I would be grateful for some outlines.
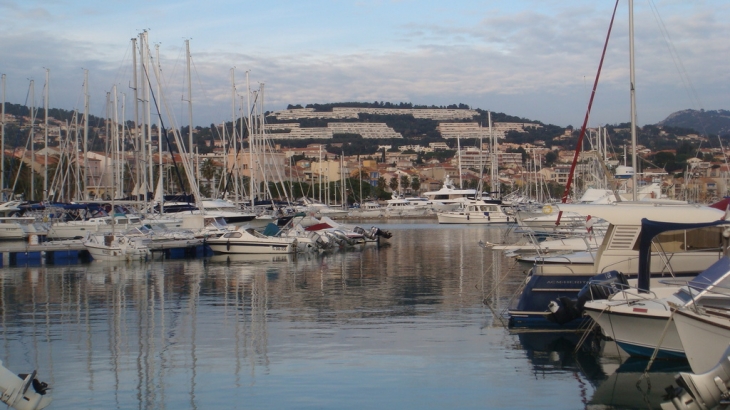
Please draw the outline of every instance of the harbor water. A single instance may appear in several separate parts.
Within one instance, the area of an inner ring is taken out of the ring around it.
[[[478,408],[521,409],[594,409],[657,408],[676,371],[688,370],[682,363],[658,363],[644,380],[638,382],[647,362],[627,359],[613,344],[591,338],[579,346],[580,334],[569,332],[516,332],[504,327],[501,314],[526,278],[521,267],[483,244],[517,240],[507,227],[439,225],[432,221],[412,220],[376,224],[394,233],[388,244],[326,254],[287,256],[247,255],[114,264],[97,262],[65,266],[7,267],[0,269],[1,334],[0,357],[5,367],[19,374],[37,369],[39,379],[51,385],[52,409],[295,409],[455,409]]]

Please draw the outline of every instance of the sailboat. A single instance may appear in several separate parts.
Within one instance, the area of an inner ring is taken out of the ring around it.
[[[105,261],[122,261],[145,260],[152,254],[148,245],[149,239],[135,236],[128,236],[122,233],[116,232],[117,219],[115,215],[116,179],[113,179],[114,182],[112,190],[111,201],[111,210],[112,214],[111,223],[111,232],[89,232],[85,238],[83,244],[89,252],[94,260]],[[118,161],[117,154],[117,147],[118,141],[114,139],[111,149],[113,161]],[[115,101],[116,103],[116,86],[113,87]],[[120,123],[115,119],[115,127]],[[116,105],[114,111],[116,115]]]

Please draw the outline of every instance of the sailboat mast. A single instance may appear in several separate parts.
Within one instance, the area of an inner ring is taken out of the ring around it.
[[[139,123],[139,106],[138,85],[137,70],[138,70],[136,58],[137,48],[137,38],[132,38],[132,54],[133,71],[132,69],[133,77],[132,81],[134,104],[134,115],[135,137],[135,179],[134,183],[136,200],[139,200],[139,187],[141,179],[140,162],[140,156],[141,134],[142,130]]]
[[[126,93],[121,93],[122,98],[121,100],[122,104],[121,113],[121,134],[119,138],[120,150],[120,164],[119,168],[120,172],[119,176],[120,188],[120,192],[125,193],[124,177],[124,173],[126,164],[127,163],[126,158],[125,142],[126,130]],[[126,194],[122,196],[126,199]]]
[[[190,51],[189,40],[185,40],[186,48],[187,77],[188,87],[188,103],[189,125],[188,146],[189,150],[188,151],[189,155],[192,155],[193,145],[193,120],[192,97],[192,92],[191,69],[191,56]],[[159,63],[159,56],[158,58],[158,65]],[[160,162],[161,165],[161,159]]]
[[[35,200],[34,175],[34,170],[33,165],[35,162],[34,137],[35,123],[35,108],[34,85],[34,80],[30,80],[30,85],[31,105],[30,114],[31,120],[30,141],[31,154],[30,163],[30,187],[31,187],[30,191],[31,201]]]
[[[249,156],[249,180],[250,188],[249,195],[251,210],[253,212],[255,208],[254,193],[255,184],[254,179],[254,138],[252,119],[252,113],[250,96],[251,96],[249,73],[250,72],[246,71],[247,106],[248,128]]]
[[[162,121],[161,116],[158,116],[158,165],[159,181],[163,182],[163,172],[162,143]],[[159,53],[159,44],[156,44],[155,47],[157,64],[155,64],[155,69],[157,74],[157,78],[161,78],[161,73]],[[160,192],[160,214],[164,213],[164,192]],[[161,84],[158,80],[157,85],[157,89],[158,95],[161,95]],[[164,186],[163,184],[159,184],[160,187]]]
[[[148,79],[145,83],[145,101],[146,107],[145,111],[147,127],[147,131],[145,141],[145,164],[147,164],[147,168],[145,171],[144,186],[145,206],[148,206],[148,193],[151,188],[150,180],[153,173],[151,144],[152,138],[152,122],[151,118],[152,112],[152,98],[151,81]],[[143,62],[145,69],[146,77],[149,78],[151,55],[149,47],[149,41],[148,32],[144,31],[144,45],[145,59]]]
[[[2,105],[1,112],[2,118],[0,118],[1,135],[0,136],[0,200],[5,201],[5,178],[4,180],[5,170],[5,118],[6,84],[6,75],[2,74],[1,78],[2,88]]]
[[[459,188],[463,190],[462,167],[461,156],[460,139],[460,135],[457,135],[458,164],[459,176]]]
[[[235,173],[233,174],[234,184],[234,202],[240,201],[239,194],[240,172],[238,140],[236,137],[236,120],[235,111],[236,99],[235,76],[235,67],[230,69],[231,75],[231,102],[232,126],[231,137],[233,141],[234,165]]]
[[[48,200],[48,115],[49,93],[49,80],[50,70],[46,68],[46,81],[44,97],[44,165],[44,179],[43,198],[44,202]]]
[[[111,116],[110,111],[110,101],[111,97],[109,92],[106,93],[105,119],[104,123],[105,125],[105,129],[104,131],[105,135],[104,144],[105,142],[104,157],[102,175],[108,178],[107,174],[110,166],[108,161],[112,151],[109,146],[110,140],[110,128],[109,124]],[[110,174],[112,181],[112,185],[114,185],[115,172],[113,170]],[[108,195],[108,185],[105,185],[104,192],[107,197]]]
[[[111,137],[111,155],[112,185],[112,197],[116,197],[116,189],[119,180],[117,150],[115,149],[118,141],[118,113],[116,85],[112,86],[111,101],[111,114],[109,118],[109,123],[111,124],[110,131],[107,135],[108,138]]]
[[[633,169],[632,180],[633,189],[632,200],[637,201],[638,180],[637,179],[637,158],[636,154],[637,148],[636,118],[635,73],[634,46],[634,27],[633,4],[633,0],[629,0],[629,40],[630,62],[630,89],[631,111],[631,131],[632,153],[632,165]]]
[[[495,193],[495,166],[497,161],[496,156],[496,143],[494,139],[493,129],[492,127],[491,111],[488,112],[488,123],[490,139],[490,190]],[[491,192],[490,195],[491,198]]]

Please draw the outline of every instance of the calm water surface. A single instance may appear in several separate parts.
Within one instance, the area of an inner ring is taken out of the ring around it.
[[[261,408],[372,409],[533,408],[553,409],[658,408],[664,391],[678,368],[661,364],[646,383],[635,385],[646,364],[619,357],[615,346],[592,341],[574,353],[579,336],[571,333],[513,333],[503,327],[499,316],[525,277],[518,266],[478,243],[515,239],[503,227],[445,226],[423,221],[377,224],[395,234],[387,245],[325,255],[217,257],[193,260],[169,260],[117,265],[98,263],[60,267],[3,268],[0,272],[0,300],[2,304],[0,354],[5,366],[18,373],[38,369],[40,379],[52,385],[53,409],[114,408],[164,409]]]

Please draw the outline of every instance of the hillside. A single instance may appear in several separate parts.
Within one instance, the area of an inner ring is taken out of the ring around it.
[[[693,110],[689,109],[670,114],[666,119],[656,124],[662,126],[668,126],[686,128],[690,128],[703,135],[719,135],[721,136],[730,135],[730,111],[724,110]]]

